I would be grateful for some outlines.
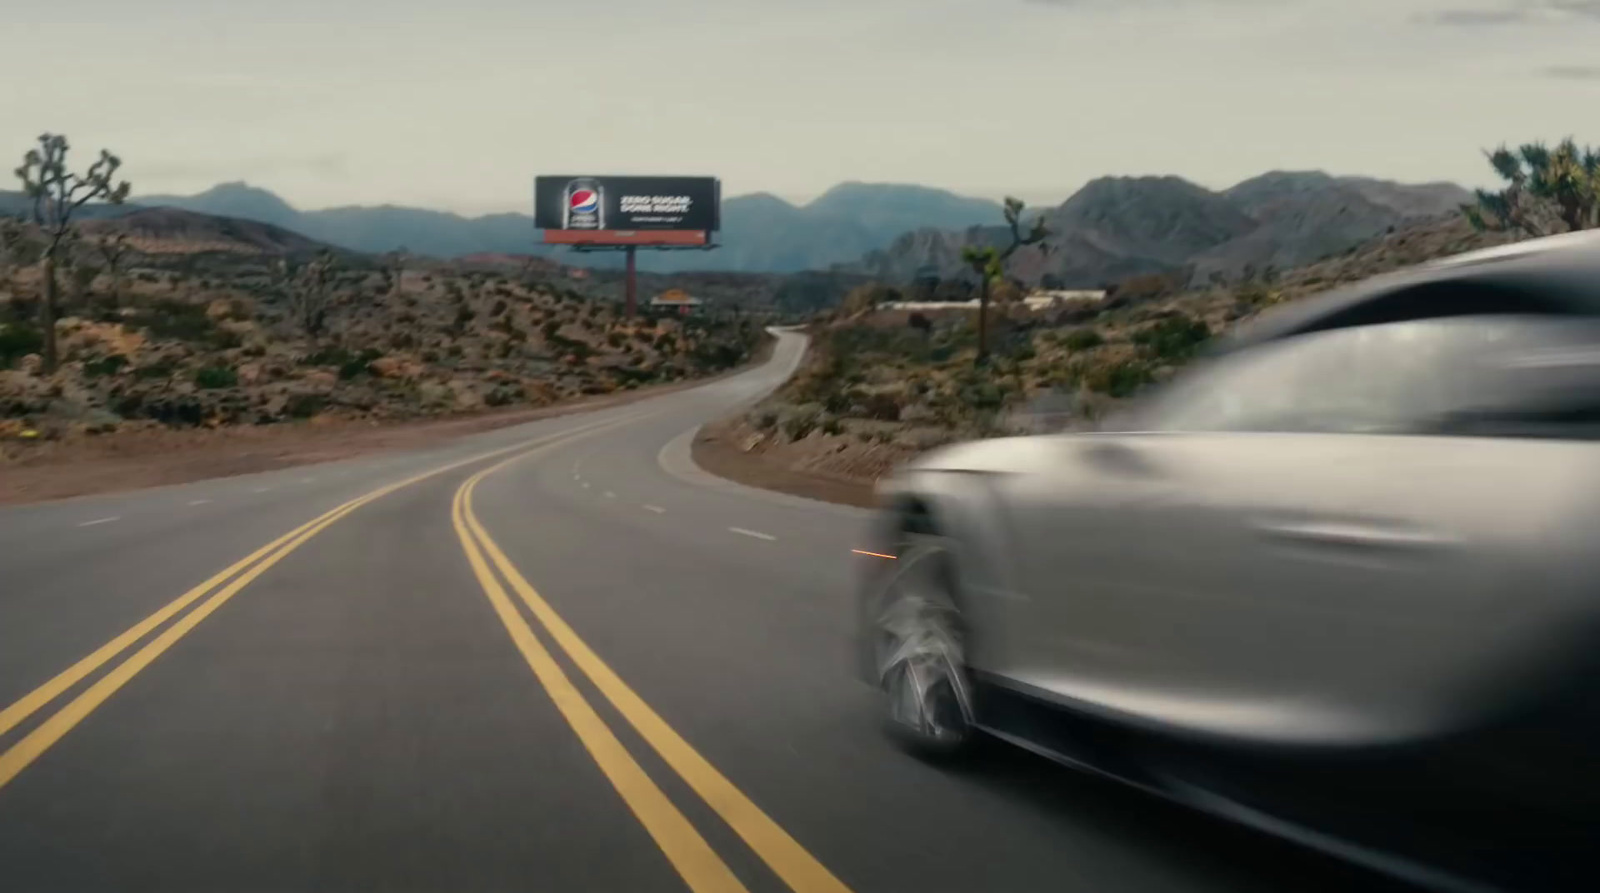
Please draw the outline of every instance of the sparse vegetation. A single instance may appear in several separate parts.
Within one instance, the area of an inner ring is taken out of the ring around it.
[[[1194,290],[1182,287],[1176,276],[1136,277],[1111,291],[1137,300],[1090,302],[1037,311],[1014,304],[994,312],[988,361],[980,366],[982,316],[965,310],[844,315],[812,327],[813,349],[798,373],[783,389],[736,419],[715,427],[717,437],[782,467],[866,483],[922,451],[954,441],[1027,431],[1089,428],[1122,402],[1191,361],[1214,335],[1275,305],[1348,282],[1441,256],[1506,241],[1512,233],[1475,232],[1464,218],[1397,230],[1336,257],[1294,270],[1254,270],[1230,284],[1216,277]]]
[[[1495,172],[1508,185],[1497,193],[1478,189],[1476,204],[1464,206],[1463,211],[1472,224],[1481,230],[1515,231],[1528,236],[1540,236],[1600,227],[1600,147],[1579,147],[1572,139],[1565,139],[1552,149],[1541,143],[1524,144],[1514,152],[1504,146],[1486,154]]]
[[[578,293],[423,261],[374,258],[309,251],[273,254],[188,251],[183,244],[135,243],[110,221],[93,220],[61,242],[60,371],[44,375],[35,270],[43,241],[36,228],[13,221],[0,227],[0,462],[31,446],[4,434],[20,424],[52,441],[94,432],[98,437],[124,429],[265,424],[313,417],[393,419],[546,403],[717,372],[743,361],[763,336],[760,326],[719,317],[621,320],[619,306]]]
[[[1004,203],[1004,217],[1009,230],[1007,244],[1001,248],[990,246],[970,246],[962,250],[962,258],[979,277],[978,349],[974,359],[975,364],[981,365],[987,361],[989,353],[988,325],[990,296],[994,284],[1003,279],[1006,262],[1022,247],[1038,244],[1044,250],[1043,242],[1050,234],[1042,216],[1035,218],[1027,233],[1023,234],[1021,218],[1025,205],[1021,200],[1008,196]]]
[[[195,377],[195,383],[197,387],[204,389],[215,389],[236,387],[238,383],[238,375],[235,369],[225,366],[207,366],[197,370]]]
[[[67,170],[68,141],[64,136],[47,133],[40,136],[38,147],[28,151],[16,173],[31,208],[31,221],[41,235],[44,244],[40,254],[41,298],[38,309],[42,368],[47,373],[54,372],[59,364],[55,326],[58,300],[57,269],[63,258],[63,243],[76,236],[75,215],[88,202],[97,200],[120,205],[130,192],[128,181],[113,182],[122,161],[105,150],[83,175]]]

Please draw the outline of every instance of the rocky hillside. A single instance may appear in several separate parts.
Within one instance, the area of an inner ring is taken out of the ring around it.
[[[207,223],[198,242],[188,212],[141,211],[120,221],[137,248],[114,277],[100,262],[88,243],[113,225],[93,222],[63,275],[62,318],[57,325],[63,365],[53,376],[40,372],[37,320],[38,269],[25,263],[0,268],[0,456],[26,450],[30,441],[153,426],[265,425],[319,418],[401,419],[472,412],[490,407],[546,405],[589,394],[605,394],[727,370],[748,358],[764,336],[758,323],[747,317],[621,319],[619,306],[583,291],[583,282],[435,264],[405,270],[399,278],[369,258],[349,254],[336,261],[332,306],[325,332],[311,338],[290,314],[289,291],[277,271],[278,260],[316,244],[266,224],[240,223],[224,239]]]
[[[994,356],[990,368],[975,370],[976,326],[970,310],[928,314],[871,309],[814,326],[814,348],[801,372],[778,393],[742,417],[710,429],[706,440],[747,467],[754,456],[782,474],[800,473],[863,485],[922,451],[947,442],[1018,431],[1057,430],[1089,426],[1145,386],[1167,378],[1207,340],[1275,305],[1420,262],[1506,241],[1506,235],[1480,233],[1459,218],[1407,227],[1349,249],[1339,256],[1274,275],[1160,295],[1115,294],[1103,302],[1088,301],[1036,313],[1019,304],[999,305],[992,320]]]
[[[1450,215],[1472,196],[1465,189],[1446,183],[1411,185],[1363,178],[1335,177],[1319,172],[1271,172],[1217,193],[1175,177],[1103,178],[1089,183],[1060,206],[1042,212],[1053,234],[1042,250],[1024,249],[1012,259],[1010,274],[1032,284],[1043,282],[1066,287],[1097,287],[1141,274],[1180,274],[1194,283],[1208,282],[1214,274],[1233,279],[1249,269],[1289,269],[1343,252],[1360,243],[1402,227]],[[999,226],[986,226],[954,231],[925,228],[902,236],[887,248],[839,269],[862,273],[887,281],[908,281],[930,269],[945,277],[962,277],[966,272],[959,255],[967,244],[998,244],[1006,235]]]

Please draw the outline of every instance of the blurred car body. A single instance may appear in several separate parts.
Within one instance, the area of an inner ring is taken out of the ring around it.
[[[1058,759],[1443,889],[1579,889],[1566,858],[1600,842],[1600,336],[1600,233],[1578,233],[1469,254],[1270,311],[1096,433],[1004,438],[958,445],[928,454],[883,482],[876,538],[860,590],[861,673],[884,692],[889,729],[913,750],[949,756],[986,732]]]

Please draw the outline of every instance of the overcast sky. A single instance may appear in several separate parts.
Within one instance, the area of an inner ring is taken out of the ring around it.
[[[719,175],[727,195],[766,190],[802,202],[841,180],[918,182],[972,194],[1058,202],[1088,179],[1105,174],[1179,174],[1214,189],[1275,167],[1483,184],[1485,146],[1540,138],[1600,141],[1600,0],[594,0],[285,0],[248,4],[207,0],[55,0],[7,9],[5,52],[12,77],[0,97],[0,160],[19,155],[45,129],[68,134],[81,157],[107,146],[120,154],[137,193],[196,191],[220,181],[247,180],[306,208],[389,202],[461,211],[526,210],[535,173],[675,173]]]

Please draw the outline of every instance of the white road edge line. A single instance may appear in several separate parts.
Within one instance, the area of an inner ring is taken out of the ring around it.
[[[80,523],[76,526],[81,528],[114,522],[120,520],[120,516],[112,516],[93,520]]]
[[[646,504],[641,507],[648,511],[659,514],[664,514],[667,509],[654,505]]]
[[[737,527],[729,527],[728,530],[733,533],[750,537],[767,541],[776,541],[777,537],[760,532]]]

